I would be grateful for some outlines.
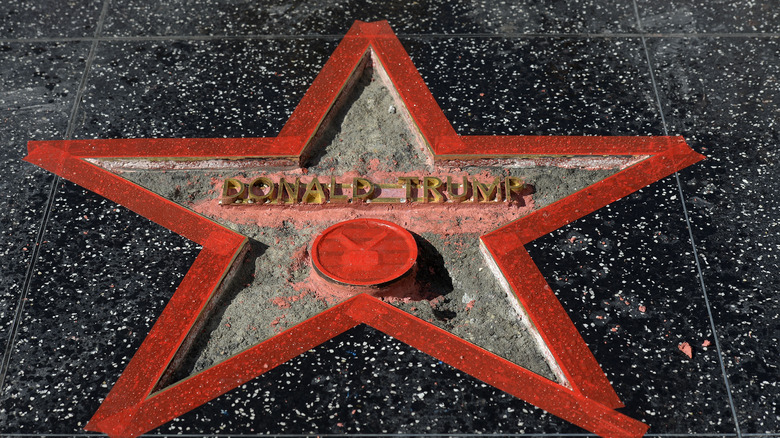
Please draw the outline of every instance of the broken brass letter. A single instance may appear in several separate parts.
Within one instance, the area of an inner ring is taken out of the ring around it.
[[[482,183],[475,179],[473,181],[473,194],[474,202],[497,202],[501,200],[500,189],[500,178],[496,177],[492,183],[488,185]],[[481,196],[482,201],[478,200]]]
[[[298,202],[299,187],[300,183],[300,179],[296,178],[294,184],[286,182],[284,178],[280,178],[279,183],[279,192],[277,198],[277,202],[280,203],[284,202],[284,203],[293,204]],[[285,201],[285,193],[287,196],[287,200]]]
[[[465,201],[469,196],[469,187],[467,175],[462,177],[462,184],[460,184],[463,190],[462,194],[457,194],[457,189],[458,183],[453,183],[452,179],[449,175],[447,178],[447,195],[448,199],[452,201],[457,203]]]
[[[229,178],[224,181],[223,185],[222,196],[220,200],[220,205],[227,205],[235,203],[241,203],[246,190],[246,187],[243,182],[233,178]]]
[[[375,186],[372,182],[367,179],[363,178],[354,178],[352,185],[352,199],[365,200],[370,200],[375,190]],[[363,189],[364,193],[358,193]]]
[[[336,195],[337,190],[341,188],[336,182],[335,177],[331,176],[330,179],[329,198],[329,202],[334,203],[348,203],[348,197],[345,195]]]
[[[512,197],[512,193],[518,194],[520,197],[525,187],[524,181],[520,178],[510,176],[505,178],[505,202],[511,202]]]
[[[419,185],[419,178],[415,177],[398,177],[398,184],[401,184],[405,189],[405,196],[406,202],[412,202],[416,200],[416,189]],[[413,188],[415,191],[415,196],[412,195]]]
[[[248,198],[250,202],[259,203],[266,203],[274,200],[276,189],[275,184],[268,177],[258,177],[249,184],[248,191]]]
[[[443,202],[444,198],[442,194],[438,189],[442,186],[442,182],[439,178],[427,176],[423,178],[423,202],[428,203],[428,202],[439,203]],[[431,195],[432,199],[428,196]]]
[[[316,177],[312,177],[314,178],[308,184],[303,196],[302,202],[309,204],[322,204],[326,201],[326,197],[322,186]]]

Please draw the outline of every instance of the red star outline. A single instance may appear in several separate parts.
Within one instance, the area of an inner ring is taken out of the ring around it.
[[[220,139],[133,139],[29,141],[26,160],[97,193],[201,245],[202,250],[129,364],[85,429],[102,432],[114,437],[134,437],[153,429],[237,387],[271,369],[360,324],[369,325],[495,387],[600,436],[642,436],[649,427],[614,410],[623,406],[591,352],[524,247],[530,242],[627,195],[704,158],[690,149],[682,137],[514,136],[459,136],[449,123],[387,21],[367,23],[358,21],[352,26],[320,72],[277,137]],[[89,162],[89,158],[222,159],[255,158],[301,161],[319,128],[369,50],[383,66],[435,160],[548,156],[643,156],[648,157],[607,178],[481,237],[480,245],[505,285],[510,287],[560,367],[567,382],[566,386],[546,379],[367,294],[357,295],[223,362],[160,391],[153,391],[198,318],[247,247],[247,238]]]

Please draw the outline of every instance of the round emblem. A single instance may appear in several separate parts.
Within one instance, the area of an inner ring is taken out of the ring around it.
[[[313,265],[317,272],[326,278],[346,285],[365,286],[380,286],[391,282],[403,276],[415,265],[418,252],[416,242],[409,231],[393,223],[377,219],[361,218],[339,223],[328,228],[314,239],[311,254]]]

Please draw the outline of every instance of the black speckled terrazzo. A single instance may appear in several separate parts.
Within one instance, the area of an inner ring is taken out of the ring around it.
[[[17,38],[21,39],[38,38],[68,38],[89,37],[94,35],[105,2],[98,0],[71,0],[67,1],[51,0],[8,0],[0,3],[0,35],[4,38]]]
[[[31,138],[57,138],[66,135],[68,121],[90,46],[83,43],[1,43],[0,48],[0,76],[3,86],[0,96],[0,115],[2,119],[0,161],[2,192],[0,196],[0,256],[3,260],[0,282],[0,345],[4,351],[11,333],[19,303],[23,295],[30,262],[36,250],[36,240],[45,214],[54,176],[20,160],[26,155],[26,142]]]
[[[559,298],[627,406],[622,412],[652,425],[652,433],[675,433],[729,432],[734,429],[716,348],[701,346],[705,341],[714,342],[702,295],[690,293],[699,289],[695,260],[688,240],[685,219],[679,209],[679,196],[674,178],[667,178],[534,242],[531,246],[530,253],[554,287]],[[693,348],[693,358],[686,357],[677,347],[687,341]]]
[[[0,201],[2,277],[0,281],[0,436],[79,436],[196,256],[198,246],[106,200],[21,161],[28,140],[80,138],[275,136],[352,21],[388,19],[457,132],[468,134],[680,135],[708,159],[534,242],[528,248],[627,407],[620,411],[651,425],[648,436],[779,436],[780,300],[778,296],[778,152],[780,148],[780,5],[773,1],[568,1],[554,2],[464,1],[379,2],[359,1],[281,2],[174,1],[158,4],[133,0],[48,2],[8,1],[0,5],[0,87],[2,195]],[[360,326],[152,432],[156,434],[199,436],[238,434],[466,434],[580,436],[586,433],[370,328]],[[684,341],[693,346],[691,359],[677,348]]]
[[[777,33],[780,29],[780,8],[775,0],[739,1],[674,0],[661,2],[650,0],[637,0],[642,24],[644,29],[651,32],[722,33]]]
[[[712,157],[705,166],[686,169],[680,176],[690,215],[693,233],[701,255],[704,278],[723,345],[723,354],[741,424],[747,432],[770,432],[780,429],[779,405],[780,347],[780,309],[778,268],[780,243],[778,217],[780,202],[777,196],[777,166],[780,155],[780,42],[775,39],[711,39],[700,41],[673,39],[658,39],[651,46],[670,131],[687,137],[692,147]]]
[[[117,0],[105,22],[105,34],[115,36],[171,35],[342,35],[354,20],[372,21],[388,19],[397,34],[411,33],[432,34],[547,32],[560,33],[593,32],[625,32],[635,30],[636,22],[630,2],[573,0],[552,3],[536,1],[519,4],[515,2],[464,0],[449,1],[439,0],[405,1],[353,0],[297,2],[272,1],[263,3],[247,1],[192,1],[176,0],[158,4],[136,0]]]
[[[108,42],[100,45],[95,55],[91,77],[78,118],[81,124],[75,135],[86,138],[172,137],[252,137],[273,136],[278,133],[337,44],[336,38],[323,39],[276,39],[248,40]]]
[[[527,38],[471,38],[403,39],[405,47],[448,118],[461,135],[660,135],[662,130],[643,47],[639,38],[610,38],[531,37]]]
[[[181,237],[69,182],[61,182],[55,198],[37,262],[19,325],[19,333],[10,351],[11,359],[7,372],[3,396],[3,433],[18,432],[76,433],[84,425],[139,345],[197,255],[198,247]]]

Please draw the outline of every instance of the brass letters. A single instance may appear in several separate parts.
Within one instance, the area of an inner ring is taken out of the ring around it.
[[[522,196],[526,186],[521,178],[512,176],[496,177],[489,183],[483,183],[475,177],[465,176],[458,177],[446,176],[446,185],[440,177],[430,176],[419,177],[402,176],[393,184],[378,184],[366,178],[356,177],[349,183],[340,183],[332,175],[328,184],[323,185],[317,177],[312,177],[310,181],[302,183],[301,178],[297,176],[293,182],[290,178],[280,177],[277,182],[266,176],[259,176],[247,184],[235,178],[224,179],[220,200],[221,205],[260,204],[289,205],[302,204],[382,203],[386,204],[409,203],[497,203],[503,201],[508,203]]]
[[[423,178],[423,202],[426,203],[430,202],[439,203],[444,201],[444,198],[442,194],[438,189],[442,186],[442,182],[439,178],[427,176]],[[428,196],[431,194],[432,198]]]
[[[501,202],[500,183],[500,178],[496,177],[492,183],[488,185],[482,183],[475,179],[473,181],[473,190],[475,202],[480,202],[478,198],[482,197],[482,202]]]
[[[274,200],[276,192],[276,186],[269,178],[263,177],[258,177],[249,184],[248,193],[249,202],[258,203],[264,203]]]

